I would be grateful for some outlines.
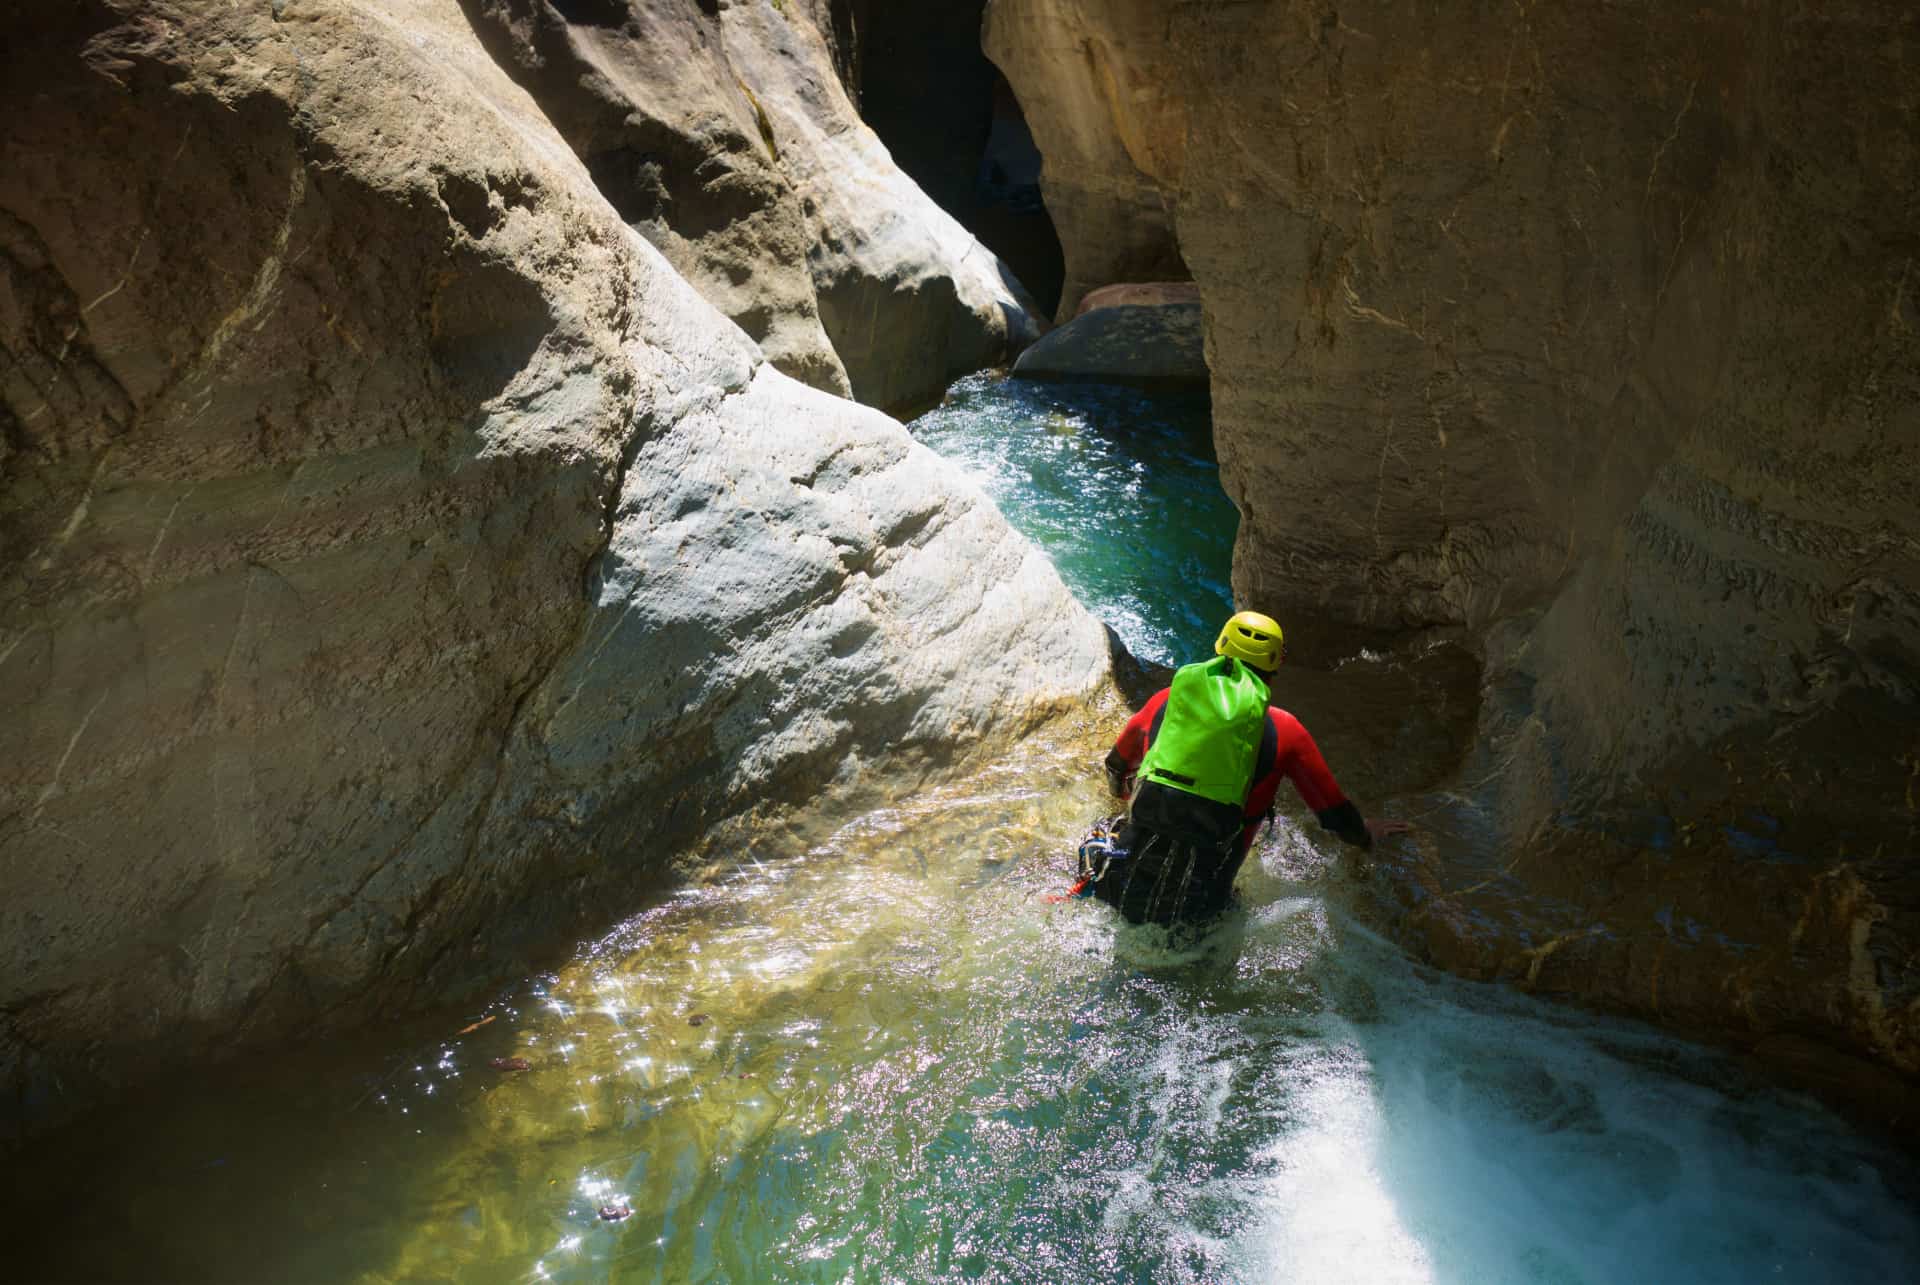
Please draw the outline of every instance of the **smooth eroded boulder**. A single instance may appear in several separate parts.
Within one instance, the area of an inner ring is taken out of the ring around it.
[[[300,0],[241,6],[185,0],[45,0],[8,19],[0,198],[0,804],[0,1062],[8,1127],[44,1122],[137,1077],[259,1044],[445,1001],[620,902],[600,899],[667,877],[672,858],[722,820],[877,780],[880,761],[905,784],[1026,727],[1094,689],[1107,669],[1104,634],[984,496],[884,417],[786,378],[623,221],[541,105],[494,62],[455,0]]]
[[[691,0],[645,0],[595,7],[536,0],[459,0],[481,41],[539,103],[624,219],[657,246],[681,274],[756,340],[778,368],[812,385],[890,410],[934,398],[956,377],[1010,358],[1042,331],[1045,322],[1011,271],[903,174],[859,116],[842,79],[858,70],[859,46],[839,7],[766,2],[700,5]]]
[[[1112,304],[1085,309],[1073,321],[1057,327],[1021,354],[1013,369],[1016,376],[1043,379],[1086,379],[1154,386],[1206,388],[1208,378],[1200,305],[1197,301],[1162,304]]]
[[[1083,296],[1075,312],[1076,317],[1101,308],[1121,306],[1160,307],[1184,305],[1200,306],[1202,300],[1199,286],[1191,282],[1122,282],[1091,290]]]

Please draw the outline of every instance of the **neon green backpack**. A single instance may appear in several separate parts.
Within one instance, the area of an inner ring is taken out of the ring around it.
[[[1157,785],[1233,807],[1236,819],[1249,791],[1267,721],[1269,689],[1257,673],[1239,660],[1224,656],[1182,667],[1175,673],[1160,725],[1137,773],[1141,785]]]

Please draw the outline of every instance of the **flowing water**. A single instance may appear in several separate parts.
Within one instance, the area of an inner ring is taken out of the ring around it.
[[[1908,1162],[1867,1143],[1813,1103],[1754,1085],[1727,1059],[1648,1031],[1422,971],[1363,926],[1337,855],[1284,819],[1242,875],[1243,907],[1198,941],[1122,926],[1098,903],[1046,901],[1067,882],[1072,844],[1103,802],[1092,763],[1113,725],[1110,709],[949,787],[879,811],[795,822],[468,1019],[426,1039],[395,1033],[384,1051],[346,1050],[170,1102],[63,1144],[69,1172],[31,1180],[69,1191],[22,1242],[34,1275],[74,1278],[363,1281],[1410,1282],[1840,1282],[1913,1280],[1920,1251]],[[1188,523],[1154,511],[1159,484],[1196,496],[1211,477],[1203,441],[1138,397],[1121,391],[1035,389],[975,379],[917,429],[968,463],[1015,516],[1083,504],[1040,531],[1081,593],[1171,658],[1205,644],[1222,585],[1201,576],[1201,605],[1158,606],[1169,579],[1144,540],[1104,547],[1087,532],[1180,529],[1198,568],[1223,566]],[[1112,506],[1130,476],[1129,515]]]
[[[954,384],[942,406],[913,422],[915,437],[960,464],[983,485],[1012,523],[1045,549],[1077,596],[1111,624],[1134,655],[1163,664],[1182,663],[1194,639],[1209,640],[1232,609],[1229,579],[1237,512],[1221,489],[1212,450],[1209,400],[1205,393],[1149,395],[1117,386],[1044,384],[981,373]]]

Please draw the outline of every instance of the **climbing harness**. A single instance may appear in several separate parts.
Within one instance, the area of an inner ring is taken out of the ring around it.
[[[1072,887],[1063,895],[1048,895],[1044,900],[1055,904],[1071,899],[1085,898],[1093,894],[1094,887],[1109,871],[1115,861],[1123,860],[1129,856],[1129,850],[1120,844],[1118,834],[1126,819],[1123,813],[1095,822],[1077,849],[1077,878]]]
[[[1086,895],[1107,873],[1114,861],[1123,860],[1129,855],[1128,850],[1120,844],[1118,836],[1119,829],[1126,819],[1123,813],[1097,821],[1079,847],[1077,854],[1078,872],[1085,891],[1077,895]]]

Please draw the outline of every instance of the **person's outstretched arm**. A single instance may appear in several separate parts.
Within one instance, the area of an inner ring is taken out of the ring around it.
[[[1292,715],[1276,708],[1269,710],[1280,740],[1279,765],[1322,827],[1349,844],[1366,850],[1371,847],[1375,838],[1405,830],[1405,824],[1393,821],[1367,821],[1341,790],[1311,735]]]

